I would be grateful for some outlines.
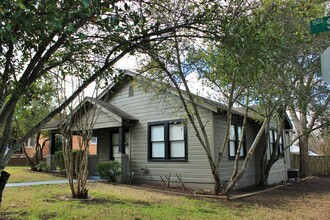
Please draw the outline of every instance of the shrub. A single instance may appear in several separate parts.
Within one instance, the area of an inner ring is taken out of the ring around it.
[[[38,171],[43,172],[49,172],[50,171],[50,167],[48,166],[46,162],[43,161],[39,162],[39,163],[36,167]]]
[[[98,164],[98,171],[101,178],[102,179],[104,179],[110,182],[116,182],[118,179],[121,173],[120,168],[120,163],[117,161],[112,161],[108,162],[102,162]]]
[[[65,170],[65,164],[64,160],[63,151],[56,151],[54,155],[54,160],[55,166],[59,168],[60,172],[61,171]],[[83,155],[83,151],[77,150],[73,150],[72,153],[74,159],[75,157],[74,166],[74,170],[75,172],[75,168],[76,162],[78,163],[76,164],[80,164],[80,161],[76,161],[76,160],[81,158]],[[81,157],[79,157],[80,155]]]
[[[59,167],[57,168],[61,171],[65,169],[64,157],[63,156],[63,151],[58,151],[54,153],[54,163],[56,167]]]

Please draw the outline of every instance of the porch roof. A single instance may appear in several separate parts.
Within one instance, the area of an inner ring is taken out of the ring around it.
[[[104,128],[111,127],[117,127],[124,126],[128,127],[134,125],[138,120],[138,119],[130,115],[124,111],[117,107],[111,104],[101,100],[95,98],[89,97],[87,97],[74,109],[73,114],[76,114],[83,105],[90,104],[94,105],[97,108],[102,112],[102,115],[104,115],[109,119],[108,123],[106,123],[101,119],[97,118],[94,127],[94,129]],[[60,123],[60,121],[55,121],[48,123],[42,127],[42,131],[43,130],[59,131]]]
[[[130,126],[134,124],[139,120],[117,107],[109,103],[96,98],[89,97],[85,98],[92,104],[99,108],[100,110],[109,116],[113,118],[120,123],[125,126]]]

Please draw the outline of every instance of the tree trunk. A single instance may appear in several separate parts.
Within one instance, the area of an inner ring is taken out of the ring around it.
[[[214,195],[218,195],[222,192],[223,188],[223,187],[220,180],[220,175],[217,173],[211,173],[213,174],[214,182]]]
[[[8,172],[4,171],[1,172],[0,181],[0,208],[1,206],[2,198],[2,194],[6,184],[10,176],[10,174]]]
[[[300,157],[300,177],[305,177],[310,175],[309,170],[309,162],[308,145],[308,137],[304,136],[300,137],[302,138],[299,138]]]
[[[264,189],[268,184],[268,179],[271,169],[273,165],[277,160],[277,158],[272,156],[268,162],[266,168],[262,174],[261,173],[261,178],[259,186],[263,187]]]
[[[72,194],[72,198],[81,199],[88,199],[88,191],[87,189],[83,189],[82,191],[81,189],[79,193],[78,191],[73,193]]]
[[[36,171],[37,169],[36,167],[37,163],[35,164],[32,158],[30,158],[26,151],[25,146],[22,146],[23,151],[28,162],[32,171]]]
[[[267,124],[270,120],[270,117],[266,117],[260,129],[251,146],[250,150],[249,150],[243,163],[240,170],[236,176],[232,179],[227,187],[224,192],[225,195],[230,195],[237,183],[245,173],[245,172],[248,168],[250,160],[251,160],[255,150],[264,131]]]
[[[266,177],[265,172],[267,165],[267,150],[269,147],[269,124],[268,122],[265,126],[264,136],[264,140],[263,147],[260,159],[261,164],[260,171],[260,180],[259,185],[260,187],[264,187],[267,186],[268,182],[267,181],[268,177]]]

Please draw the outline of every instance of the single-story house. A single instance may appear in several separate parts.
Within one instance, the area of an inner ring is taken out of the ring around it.
[[[140,80],[134,73],[127,71],[123,78],[110,86],[97,98],[86,98],[80,106],[86,103],[92,103],[99,111],[93,131],[93,136],[97,137],[97,154],[99,162],[108,161],[116,159],[122,162],[122,182],[128,181],[129,175],[134,173],[134,181],[144,182],[155,181],[161,182],[160,176],[166,176],[170,173],[180,172],[185,185],[197,185],[208,189],[214,184],[209,164],[204,150],[199,141],[193,128],[186,118],[179,99],[175,93],[168,90],[160,92],[153,88],[153,84],[146,86],[144,80]],[[212,148],[212,157],[217,156],[224,138],[226,126],[226,115],[223,104],[200,97],[198,105]],[[220,173],[222,181],[228,181],[232,173],[234,162],[235,148],[238,142],[238,136],[243,120],[243,113],[238,109],[233,111],[232,133],[221,167]],[[260,175],[260,159],[256,159],[261,153],[264,145],[259,144],[247,171],[243,177],[238,183],[237,188],[251,186],[259,183]],[[284,156],[274,164],[269,177],[269,184],[278,183],[287,179],[287,170],[290,166],[289,152],[284,152]],[[250,117],[247,126],[244,145],[240,157],[244,158],[258,131],[260,124]],[[287,136],[283,131],[283,137],[281,149],[288,143]],[[291,124],[288,120],[285,124],[285,129],[292,129]],[[54,134],[59,131],[54,126],[51,130]],[[260,143],[264,142],[263,137]],[[175,178],[170,182],[175,182]]]

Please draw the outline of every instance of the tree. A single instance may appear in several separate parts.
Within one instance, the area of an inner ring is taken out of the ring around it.
[[[62,148],[66,173],[69,183],[72,195],[72,198],[84,199],[88,198],[88,190],[86,187],[88,176],[88,166],[89,144],[93,133],[93,129],[98,117],[99,111],[95,106],[95,102],[91,102],[92,98],[85,97],[84,93],[81,93],[71,105],[61,113],[60,131],[65,139]],[[75,153],[72,148],[72,138],[74,134],[78,137],[78,144],[79,148],[77,152]],[[75,89],[75,87],[79,87],[81,80],[77,79],[78,80],[72,80],[71,86]],[[92,96],[97,96],[99,86],[95,85]],[[64,82],[62,91],[66,91]],[[65,97],[65,93],[60,95]]]
[[[248,106],[249,100],[249,87],[260,74],[258,69],[255,68],[257,62],[250,62],[261,60],[257,57],[252,55],[257,44],[244,43],[245,37],[252,32],[248,28],[254,29],[249,20],[249,13],[257,5],[245,3],[232,2],[226,7],[221,7],[222,12],[217,11],[217,20],[213,20],[213,28],[218,30],[213,32],[199,32],[200,39],[207,39],[203,42],[206,46],[201,46],[201,53],[196,48],[196,42],[186,38],[187,33],[181,32],[173,31],[174,38],[157,45],[159,47],[143,47],[145,53],[149,55],[150,59],[147,65],[143,69],[148,71],[149,75],[167,84],[167,86],[173,86],[180,98],[181,103],[187,118],[192,125],[197,137],[205,151],[214,181],[214,193],[218,194],[222,192],[226,194],[230,194],[239,179],[243,176],[245,171],[264,130],[264,128],[273,114],[269,114],[264,117],[262,125],[258,134],[250,149],[240,170],[238,168],[238,161],[242,145],[245,126],[247,119],[248,108],[246,108],[240,139],[240,143],[236,153],[235,165],[233,175],[229,184],[224,190],[222,187],[220,177],[220,167],[224,151],[228,145],[230,131],[232,118],[232,110],[235,103],[242,100],[243,94],[245,94],[245,105]],[[217,156],[213,157],[212,151],[213,147],[205,130],[205,125],[197,104],[199,98],[191,93],[186,77],[189,73],[198,71],[202,78],[206,78],[216,86],[220,96],[226,100],[227,126],[225,137],[221,146],[215,146],[219,151]],[[204,55],[205,47],[215,49],[213,55]],[[242,59],[247,59],[243,64]],[[241,65],[236,65],[239,60]],[[213,30],[212,26],[208,28]],[[255,38],[249,37],[250,40]]]
[[[14,120],[12,128],[12,142],[16,142],[20,140],[26,132],[28,132],[31,128],[48,114],[52,109],[55,103],[54,97],[55,95],[55,87],[53,79],[46,76],[44,80],[38,80],[32,85],[30,90],[26,92],[18,103],[14,115]],[[37,170],[36,164],[37,166],[41,160],[42,162],[43,156],[42,151],[46,143],[50,139],[45,139],[40,145],[41,132],[38,132],[30,138],[34,138],[36,142],[34,159],[30,158],[30,156],[26,153],[25,146],[21,147],[27,158],[32,170]],[[48,136],[44,131],[42,135],[44,137]]]
[[[301,18],[305,18],[306,10],[314,9],[310,13],[314,13],[314,16],[324,8],[317,4],[311,5],[299,4],[293,1],[287,1],[276,3],[264,1],[258,9],[254,10],[247,16],[230,23],[230,32],[223,32],[223,40],[213,46],[201,57],[197,55],[197,68],[202,72],[216,69],[215,74],[211,75],[211,80],[225,97],[231,99],[230,90],[234,84],[249,87],[250,103],[256,104],[260,107],[252,110],[265,117],[277,121],[277,136],[273,145],[270,148],[269,137],[269,120],[264,129],[265,135],[265,141],[261,161],[261,176],[260,185],[265,186],[271,169],[274,163],[284,154],[277,150],[281,145],[281,137],[280,135],[283,130],[283,121],[286,116],[285,113],[291,103],[297,103],[297,100],[303,100],[291,94],[296,93],[302,93],[297,83],[299,72],[295,66],[300,53],[306,49],[307,45],[311,43],[308,39],[309,34],[306,30],[306,20]],[[319,95],[317,107],[319,112],[325,111],[329,101],[325,98],[320,98],[326,89],[313,87],[322,93],[315,92],[315,95]],[[312,44],[313,52],[318,47],[325,47],[324,40],[318,39],[316,44]],[[230,77],[230,73],[237,71],[241,74],[233,81],[234,77]],[[295,19],[291,19],[292,11],[297,11],[298,16]],[[272,149],[270,158],[267,160],[267,153],[268,149]],[[313,95],[311,94],[306,97],[305,104]],[[202,77],[210,79],[210,75],[207,76],[203,73]],[[294,107],[290,109],[294,111],[300,108]],[[248,93],[242,93],[241,96],[245,97]],[[308,82],[312,82],[314,80],[302,80]],[[316,129],[312,125],[309,130]],[[244,104],[238,99],[240,105]],[[244,77],[238,82],[239,77]],[[222,92],[227,89],[226,93]],[[229,74],[225,73],[229,70]],[[314,75],[314,79],[318,80]]]
[[[179,17],[173,13],[168,13],[169,5],[173,1],[110,1],[88,0],[50,1],[44,4],[34,1],[15,1],[5,0],[0,3],[1,15],[1,28],[0,37],[1,41],[0,56],[1,67],[0,114],[0,171],[4,168],[11,156],[25,140],[35,133],[46,123],[63,110],[92,82],[113,73],[113,65],[127,54],[135,52],[140,46],[152,42],[160,42],[164,39],[172,37],[169,33],[176,29],[205,29],[205,21],[210,18],[204,15],[208,14],[213,1],[202,1],[206,5],[193,2],[187,2],[184,9]],[[16,107],[22,96],[36,80],[43,78],[47,74],[60,74],[63,79],[68,75],[76,75],[84,80],[80,87],[75,92],[24,135],[19,141],[10,146],[11,141],[12,125]]]
[[[33,157],[31,158],[28,154],[25,148],[27,146],[23,145],[22,148],[23,152],[25,155],[31,168],[31,170],[35,171],[39,170],[40,171],[42,170],[38,169],[38,164],[43,161],[43,150],[47,142],[51,140],[49,138],[44,140],[43,141],[41,145],[40,142],[41,132],[38,132],[35,136],[35,141],[36,145],[34,146],[35,150],[35,153]],[[42,136],[46,136],[44,133]]]
[[[322,1],[312,1],[298,4],[293,1],[289,3],[283,7],[280,15],[285,19],[292,18],[292,9],[294,10],[295,19],[290,19],[287,24],[291,33],[295,33],[292,36],[286,35],[288,46],[291,52],[287,62],[288,66],[287,70],[289,73],[287,79],[290,83],[291,89],[287,95],[290,99],[288,109],[292,121],[294,126],[299,143],[300,153],[300,175],[303,177],[309,175],[308,161],[309,157],[308,152],[309,138],[312,131],[323,127],[328,126],[330,97],[330,88],[321,78],[320,59],[320,55],[329,45],[329,35],[320,35],[316,36],[309,33],[309,21],[323,16],[326,10],[326,4]]]
[[[1,127],[0,152],[0,169],[3,169],[12,154],[17,150],[19,145],[39,129],[43,125],[67,106],[85,88],[96,79],[106,74],[111,75],[113,65],[124,56],[129,53],[133,53],[141,44],[146,44],[151,41],[155,42],[170,37],[169,32],[175,29],[184,29],[195,28],[204,21],[201,13],[196,14],[192,7],[196,3],[191,3],[191,7],[186,8],[185,16],[174,24],[167,22],[176,18],[173,14],[162,17],[158,16],[166,7],[167,1],[147,2],[95,1],[73,1],[62,2],[52,1],[45,4],[39,4],[35,2],[13,2],[8,0],[1,3],[1,19],[3,23],[1,31],[1,52],[2,72],[0,98],[1,102],[0,123]],[[64,79],[66,75],[75,75],[84,79],[82,85],[68,98],[29,131],[13,146],[9,146],[12,129],[12,124],[17,105],[22,96],[32,85],[36,80],[44,78],[45,74],[60,74]]]

